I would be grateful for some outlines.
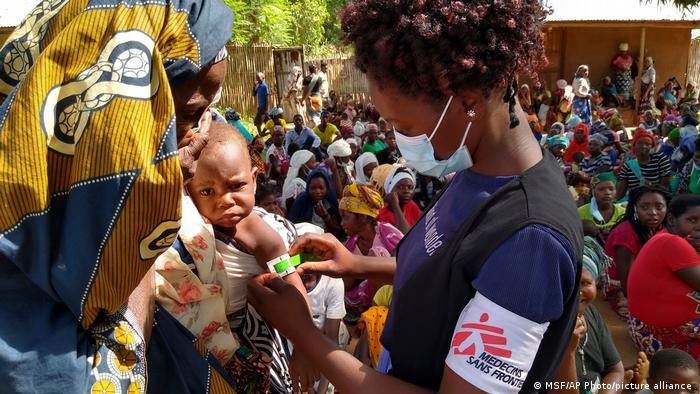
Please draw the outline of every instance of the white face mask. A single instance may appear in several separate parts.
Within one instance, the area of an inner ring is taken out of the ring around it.
[[[425,134],[413,137],[405,136],[399,132],[395,132],[396,140],[398,148],[407,165],[423,175],[439,178],[453,172],[461,171],[471,167],[473,164],[469,151],[464,144],[473,121],[470,120],[463,135],[460,145],[456,151],[446,160],[437,160],[434,155],[434,148],[431,141],[440,126],[449,107],[453,99],[451,95],[441,115],[437,124],[429,137]]]

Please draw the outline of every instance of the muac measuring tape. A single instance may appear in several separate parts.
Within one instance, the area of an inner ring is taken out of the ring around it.
[[[296,267],[300,265],[302,262],[311,261],[317,261],[314,257],[310,255],[304,254],[289,256],[289,254],[285,254],[267,262],[266,264],[268,268],[269,272],[278,274],[280,277],[284,277],[295,272],[296,272]]]

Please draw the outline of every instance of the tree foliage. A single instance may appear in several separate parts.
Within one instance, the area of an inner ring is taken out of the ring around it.
[[[340,37],[340,30],[338,16],[338,11],[345,5],[345,0],[223,0],[234,11],[235,17],[232,39],[235,44],[266,44],[276,46],[305,46],[313,52],[317,52],[326,45],[338,45]]]

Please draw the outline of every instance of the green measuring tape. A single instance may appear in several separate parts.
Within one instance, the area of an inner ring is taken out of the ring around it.
[[[311,254],[303,253],[302,254],[290,256],[288,255],[284,255],[267,263],[267,265],[270,271],[276,273],[281,276],[285,276],[290,274],[296,272],[296,267],[300,265],[303,262],[316,261],[320,260]]]

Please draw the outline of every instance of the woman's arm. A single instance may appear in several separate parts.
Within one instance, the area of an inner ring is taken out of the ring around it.
[[[387,194],[386,198],[389,204],[390,208],[394,214],[396,218],[396,226],[405,236],[410,230],[410,226],[400,205],[397,193],[392,192],[392,193]]]
[[[622,387],[624,379],[624,368],[621,360],[618,363],[605,370],[602,374],[602,382],[612,389],[602,390],[598,392],[601,394],[616,394],[622,392]]]
[[[631,266],[635,257],[633,253],[627,248],[623,246],[615,246],[615,251],[617,255],[615,262],[621,284],[621,289],[623,294],[627,295],[627,281]]]
[[[431,393],[432,391],[377,372],[348,353],[340,349],[318,330],[314,327],[310,317],[305,317],[300,306],[303,304],[298,295],[291,287],[271,275],[263,275],[249,282],[249,297],[258,311],[265,317],[270,316],[271,324],[294,343],[297,350],[307,356],[314,365],[319,366],[320,372],[333,383],[340,392],[377,394],[396,393],[408,394],[419,393]],[[440,393],[480,393],[481,391],[445,367]],[[284,316],[278,316],[279,301],[285,304]]]
[[[682,280],[695,289],[695,291],[700,292],[700,266],[693,266],[676,271],[676,275]]]

